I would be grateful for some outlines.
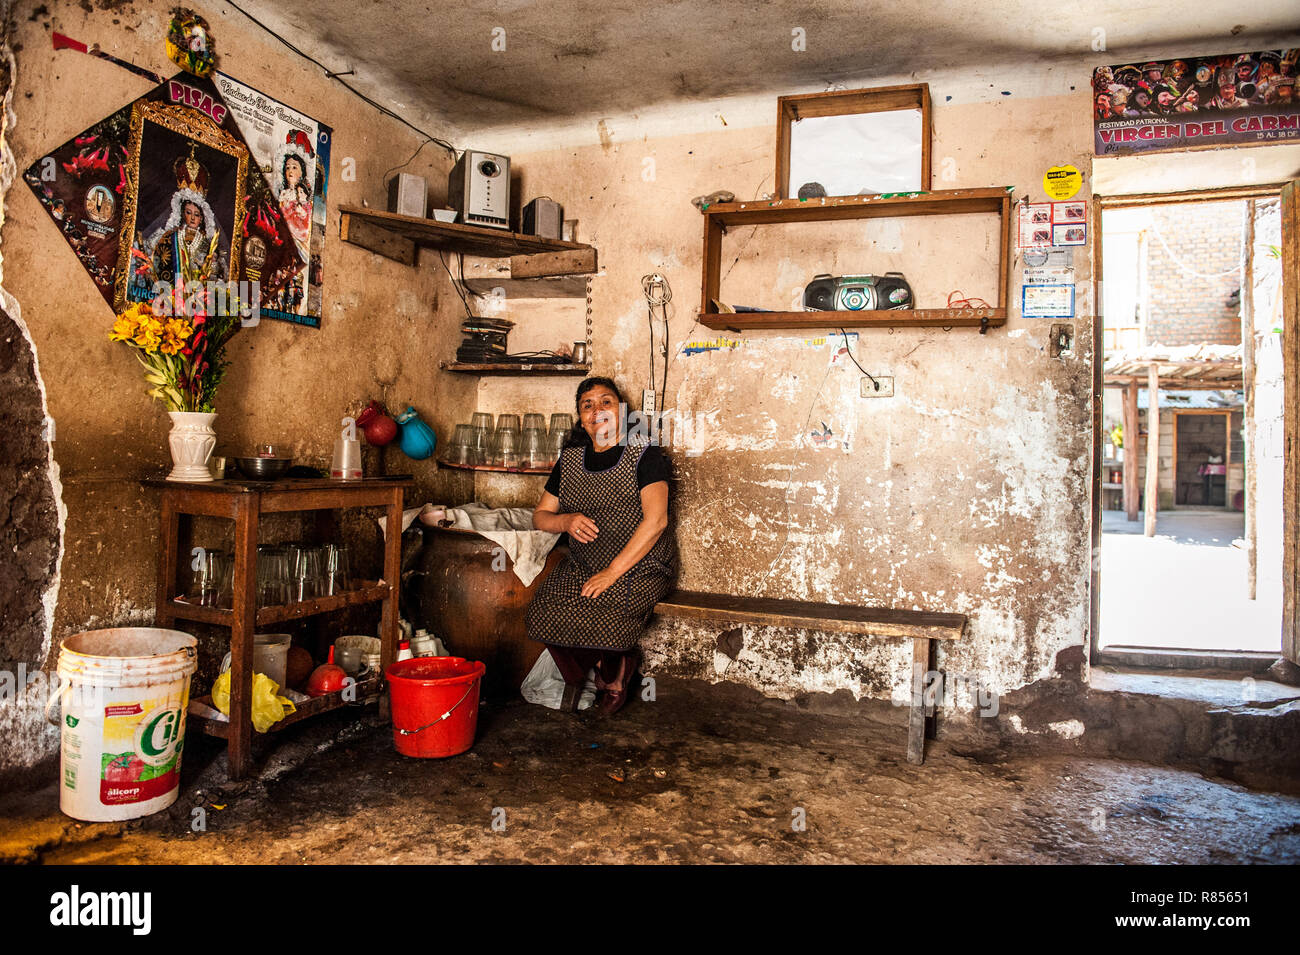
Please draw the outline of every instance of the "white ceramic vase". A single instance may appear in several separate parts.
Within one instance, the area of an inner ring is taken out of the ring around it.
[[[213,413],[185,412],[168,412],[173,424],[168,437],[173,466],[166,479],[170,481],[198,483],[214,481],[207,462],[217,442],[213,423],[217,415]]]

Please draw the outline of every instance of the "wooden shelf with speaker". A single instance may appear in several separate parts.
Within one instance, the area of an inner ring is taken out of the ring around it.
[[[930,326],[978,326],[983,329],[1004,324],[1007,317],[1011,261],[1012,191],[1008,186],[884,195],[763,200],[714,204],[704,209],[704,233],[702,295],[699,322],[709,328],[726,332],[750,329],[839,328]],[[717,309],[722,273],[722,238],[728,228],[774,224],[958,214],[999,215],[997,283],[997,300],[992,308],[937,308],[818,311],[763,311],[721,312]]]
[[[490,258],[511,257],[511,276],[517,278],[589,274],[597,271],[597,253],[595,248],[585,244],[511,232],[500,229],[454,223],[444,223],[431,219],[352,207],[342,207],[339,235],[343,240],[407,265],[415,265],[417,248],[430,248]]]

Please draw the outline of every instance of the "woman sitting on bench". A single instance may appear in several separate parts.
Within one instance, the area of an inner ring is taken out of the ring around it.
[[[568,439],[532,518],[536,529],[569,535],[570,554],[541,584],[525,619],[529,637],[546,644],[566,683],[562,709],[574,712],[589,670],[594,669],[599,694],[597,714],[611,716],[625,704],[638,661],[637,642],[656,603],[671,590],[677,559],[668,517],[669,501],[668,464],[660,449],[640,437],[627,435],[622,395],[613,380],[593,376],[578,385],[576,400],[579,422]]]

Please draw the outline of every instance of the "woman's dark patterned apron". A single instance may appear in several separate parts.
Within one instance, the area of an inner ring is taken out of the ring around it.
[[[597,524],[598,537],[588,544],[570,538],[570,555],[544,580],[525,617],[529,638],[548,644],[626,652],[634,647],[655,604],[670,591],[675,572],[676,557],[671,523],[647,554],[596,599],[581,596],[582,587],[592,575],[607,568],[632,537],[643,516],[637,478],[637,466],[647,445],[629,440],[617,464],[605,471],[589,472],[585,466],[585,450],[582,446],[563,449],[561,456],[559,513],[583,513]]]

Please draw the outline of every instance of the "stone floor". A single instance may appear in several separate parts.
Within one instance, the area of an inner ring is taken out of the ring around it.
[[[1102,647],[1121,646],[1280,652],[1281,640],[1281,562],[1261,558],[1257,572],[1257,598],[1249,599],[1247,587],[1247,553],[1244,547],[1244,516],[1238,512],[1182,509],[1158,514],[1156,536],[1145,538],[1143,513],[1136,522],[1128,522],[1122,512],[1104,510],[1101,563],[1101,616],[1099,634]]]
[[[59,814],[55,787],[0,800],[0,862],[93,863],[171,862],[374,863],[451,862],[1300,863],[1300,799],[1146,764],[1064,754],[1034,756],[930,742],[923,767],[904,761],[904,727],[869,721],[859,713],[810,711],[732,686],[662,679],[654,702],[635,701],[614,720],[599,722],[517,702],[484,707],[474,752],[444,761],[406,759],[395,753],[387,730],[351,722],[331,748],[323,744],[345,724],[310,724],[270,756],[261,780],[231,787],[222,782],[218,752],[209,740],[190,740],[185,788],[172,810],[127,824],[77,824]],[[202,815],[207,831],[190,831]],[[296,748],[300,762],[284,756]]]

